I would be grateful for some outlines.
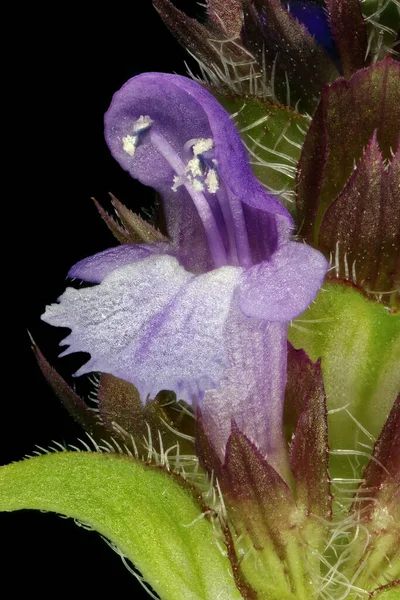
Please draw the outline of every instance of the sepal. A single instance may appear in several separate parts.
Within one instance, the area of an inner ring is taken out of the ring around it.
[[[372,455],[363,475],[363,480],[359,488],[355,502],[356,506],[362,509],[363,520],[369,522],[371,529],[387,529],[382,520],[381,516],[384,512],[391,523],[390,529],[397,529],[400,537],[400,394],[395,402],[379,438],[375,443]],[[366,502],[363,496],[369,497]]]
[[[281,103],[293,106],[299,105],[302,111],[311,111],[318,101],[322,87],[326,83],[336,78],[338,74],[336,67],[326,51],[319,45],[314,37],[302,23],[291,15],[279,0],[244,0],[244,29],[242,34],[247,46],[256,58],[258,63],[263,66],[263,75],[271,84],[273,96]]]
[[[375,133],[345,187],[336,199],[331,203],[322,220],[319,235],[318,247],[328,256],[335,257],[336,264],[332,276],[340,275],[352,280],[360,285],[376,299],[381,299],[387,303],[394,305],[400,301],[400,293],[395,291],[400,289],[400,204],[399,200],[400,180],[400,147],[389,165],[385,167]]]
[[[240,568],[239,574],[247,580],[258,595],[276,600],[297,598],[306,599],[314,590],[320,575],[318,553],[322,551],[328,529],[327,524],[331,518],[331,499],[328,471],[328,458],[325,399],[319,364],[312,363],[303,352],[289,348],[288,373],[290,380],[286,393],[285,422],[289,424],[288,434],[289,438],[295,433],[290,445],[290,464],[294,475],[286,474],[287,482],[283,479],[249,439],[233,422],[223,462],[214,442],[210,439],[207,424],[199,411],[196,427],[196,452],[202,465],[217,482],[221,490],[237,558]]]
[[[214,477],[219,480],[221,477],[223,460],[221,460],[221,454],[224,455],[224,452],[218,452],[207,431],[201,410],[202,409],[198,409],[196,417],[195,438],[195,450],[200,462],[200,464],[205,471],[214,479]]]
[[[90,434],[98,436],[100,438],[107,437],[105,430],[94,412],[90,410],[87,404],[46,359],[37,345],[33,341],[32,346],[33,352],[39,367],[43,375],[55,394],[72,417],[81,427]]]
[[[374,600],[398,600],[400,596],[400,580],[398,580],[383,586],[374,591],[371,596]]]
[[[396,588],[389,586],[385,589],[385,582],[394,582],[400,578],[400,557],[399,553],[400,541],[400,394],[395,402],[385,425],[374,447],[369,463],[364,471],[362,480],[355,497],[353,518],[359,524],[361,533],[353,542],[353,548],[348,567],[358,573],[355,585],[371,592],[379,587],[378,593],[371,594],[373,598],[390,598]]]
[[[233,37],[240,34],[243,22],[242,8],[243,0],[207,0],[207,14],[211,28],[212,25],[218,28],[222,26],[228,37]]]
[[[290,466],[296,483],[296,504],[307,516],[311,515],[325,521],[329,521],[332,517],[332,497],[330,489],[328,434],[326,401],[320,361],[313,363],[302,349],[296,350],[288,343],[288,363],[287,382],[285,394],[285,409],[284,422],[287,432],[292,438],[290,442]]]
[[[310,243],[317,244],[320,226],[325,212],[346,186],[369,141],[375,132],[384,161],[390,161],[397,150],[400,132],[400,65],[389,57],[384,60],[359,71],[348,80],[340,79],[325,88],[307,134],[298,167],[297,184],[297,220],[301,235]],[[343,151],[344,139],[346,151]]]
[[[157,463],[162,462],[165,451],[173,451],[170,457],[172,463],[181,454],[188,456],[194,456],[195,419],[183,401],[178,402],[172,392],[160,391],[154,399],[142,400],[136,388],[131,384],[125,381],[104,373],[98,375],[91,394],[91,404],[85,401],[46,360],[38,347],[34,343],[33,350],[39,367],[48,383],[69,413],[86,432],[91,435],[95,442],[100,445],[106,444],[115,447],[115,442],[126,452],[143,460],[153,460]],[[190,470],[188,463],[185,470]]]
[[[168,239],[159,230],[136,214],[131,211],[125,206],[112,194],[110,194],[111,202],[115,212],[115,217],[108,214],[100,204],[93,198],[95,206],[106,225],[117,240],[122,244],[132,244],[164,242],[168,242]]]
[[[358,70],[366,66],[368,55],[368,45],[367,28],[361,10],[361,2],[358,0],[326,0],[325,3],[329,18],[329,25],[339,53],[342,72],[346,79],[347,79]]]
[[[200,63],[203,74],[215,92],[231,92],[248,96],[268,97],[275,101],[295,107],[300,101],[302,110],[311,110],[317,101],[323,84],[339,76],[332,56],[336,55],[325,12],[322,7],[315,3],[302,5],[300,11],[294,2],[293,11],[296,16],[291,15],[291,5],[287,8],[278,0],[255,1],[251,0],[232,0],[225,2],[218,0],[208,1],[205,22],[201,24],[178,9],[168,0],[153,0],[154,6],[173,35]]]
[[[107,427],[111,431],[127,445],[134,441],[141,457],[146,458],[146,450],[150,456],[155,453],[161,456],[167,450],[176,450],[173,454],[194,455],[194,446],[195,420],[189,408],[182,401],[178,402],[172,392],[160,391],[154,399],[149,399],[146,403],[141,399],[137,390],[132,384],[107,374],[102,373],[99,377],[97,392],[98,409],[101,420]]]
[[[286,2],[282,2],[287,8],[291,15],[293,16],[305,26],[310,34],[314,37],[320,46],[324,48],[336,63],[338,59],[337,50],[330,26],[327,13],[325,0],[286,0]]]
[[[218,52],[209,44],[210,33],[207,27],[199,23],[196,19],[189,17],[182,11],[176,8],[170,0],[153,0],[153,5],[170,31],[181,45],[205,63],[219,62]]]
[[[302,558],[298,536],[297,514],[291,490],[287,484],[262,456],[254,445],[233,425],[232,432],[227,445],[225,462],[222,469],[220,483],[224,496],[228,517],[233,526],[236,551],[241,558],[240,567],[246,579],[258,594],[275,600],[288,599],[294,597],[304,598],[313,591],[306,574],[304,552]]]
[[[199,23],[196,19],[189,17],[182,11],[176,8],[170,0],[153,0],[153,4],[163,21],[177,41],[196,58],[218,88],[231,91],[250,92],[252,88],[251,78],[256,73],[257,77],[261,77],[261,71],[251,55],[240,43],[240,35],[242,20],[242,0],[232,0],[226,1],[214,0],[208,3],[207,18],[204,24]]]

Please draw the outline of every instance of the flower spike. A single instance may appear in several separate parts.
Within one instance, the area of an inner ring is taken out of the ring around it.
[[[90,388],[86,403],[34,347],[38,363],[47,381],[89,438],[71,451],[62,443],[47,454],[0,468],[0,510],[37,509],[61,513],[96,529],[146,580],[161,600],[398,600],[400,581],[400,69],[395,43],[400,15],[398,0],[206,0],[201,23],[174,7],[175,0],[152,0],[155,7],[179,41],[198,59],[202,81],[163,73],[146,73],[130,79],[114,96],[105,117],[105,139],[113,157],[133,178],[155,190],[157,199],[150,225],[111,196],[115,218],[94,202],[119,245],[78,261],[67,274],[73,281],[55,304],[47,307],[42,319],[53,326],[69,328],[61,356],[82,351],[88,356],[76,375],[94,374],[77,385]]]

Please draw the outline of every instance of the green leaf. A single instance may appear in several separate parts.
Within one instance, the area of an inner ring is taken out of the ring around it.
[[[333,410],[329,416],[329,446],[337,455],[331,457],[331,472],[333,476],[341,476],[334,472],[338,469],[345,473],[350,467],[349,458],[357,459],[359,472],[368,449],[381,432],[400,389],[400,313],[391,312],[385,307],[370,300],[353,285],[332,281],[325,284],[314,302],[289,330],[289,339],[295,348],[303,348],[314,362],[321,357],[328,412]]]
[[[0,467],[0,511],[35,509],[55,512],[80,520],[110,540],[135,566],[163,600],[234,600],[242,597],[235,585],[229,560],[219,547],[211,522],[203,515],[201,505],[185,482],[159,468],[152,467],[124,456],[95,453],[63,453],[49,454]]]
[[[234,115],[234,121],[248,150],[254,173],[261,183],[271,192],[278,193],[288,209],[294,212],[294,194],[296,167],[309,123],[307,117],[287,107],[273,104],[267,101],[239,96],[227,96],[216,94],[217,98],[227,111]]]

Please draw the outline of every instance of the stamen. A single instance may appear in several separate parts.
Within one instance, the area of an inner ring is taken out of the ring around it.
[[[191,150],[194,156],[188,163],[186,170],[193,178],[202,177],[206,188],[209,193],[216,195],[219,203],[226,226],[228,236],[229,250],[228,255],[231,263],[247,267],[252,265],[252,260],[244,218],[241,201],[232,195],[227,193],[224,186],[220,185],[217,168],[217,161],[213,158],[207,157],[205,154],[214,148],[214,142],[212,138],[191,139],[184,145],[184,153],[188,154]]]
[[[203,171],[201,165],[200,159],[197,157],[195,157],[189,161],[186,168],[186,172],[191,173],[193,177],[199,176],[203,176]]]
[[[150,129],[151,125],[153,124],[153,120],[147,115],[148,116],[140,116],[134,125],[133,129],[135,133],[141,133]]]
[[[241,200],[231,193],[229,197],[230,208],[233,216],[236,245],[239,265],[245,267],[249,267],[253,264],[246,225],[243,212],[243,208]]]
[[[123,145],[123,150],[131,156],[135,156],[134,155],[143,135],[149,131],[153,122],[149,116],[140,116],[134,124],[132,131],[133,135],[128,134],[122,139]]]
[[[190,185],[192,186],[195,191],[199,192],[203,192],[204,190],[204,185],[200,179],[194,178],[194,179],[190,181]]]
[[[219,178],[216,159],[212,156],[211,152],[214,148],[214,140],[210,138],[198,138],[192,139],[185,143],[182,154],[188,159],[186,165],[164,137],[154,128],[152,119],[147,116],[141,116],[135,123],[132,129],[132,133],[125,136],[122,140],[124,151],[133,157],[145,134],[149,133],[151,143],[166,160],[174,171],[173,182],[171,188],[174,192],[181,186],[185,187],[193,201],[204,226],[211,254],[215,267],[227,265],[229,256],[229,263],[247,267],[253,265],[241,201],[228,192],[221,183]],[[216,196],[221,209],[227,232],[229,249],[228,256],[217,224],[207,198],[204,194],[205,191]]]
[[[190,195],[197,210],[204,227],[212,258],[216,268],[227,264],[227,258],[225,248],[216,222],[210,206],[206,198],[202,192],[205,189],[203,183],[194,177],[191,181],[188,181],[185,165],[179,156],[163,136],[153,128],[150,131],[150,138],[153,145],[165,159],[175,172],[173,189],[177,189],[180,180]]]
[[[219,181],[219,179],[217,173],[215,169],[209,169],[206,176],[205,182],[207,189],[211,194],[215,194],[218,190],[220,186]]]
[[[221,187],[217,193],[217,197],[218,201],[223,217],[225,223],[228,236],[228,251],[229,263],[235,265],[239,265],[239,262],[236,249],[235,230],[235,225],[232,213],[230,208],[230,204],[224,187]]]
[[[198,140],[194,143],[192,148],[194,156],[197,156],[206,152],[210,150],[214,147],[214,143],[212,138],[206,138],[208,139],[203,138],[205,139],[200,139]]]
[[[129,155],[133,156],[136,150],[136,146],[137,138],[136,136],[127,135],[127,136],[123,138],[123,150],[129,154]]]
[[[183,152],[185,156],[190,156],[192,155],[196,156],[210,150],[214,147],[214,142],[212,138],[193,138],[189,140],[184,144]]]
[[[188,162],[185,170],[191,184],[193,179],[198,178],[210,194],[215,194],[219,188],[220,184],[216,168],[217,161],[204,155],[214,149],[214,142],[212,138],[202,138],[198,139],[190,139],[184,146],[184,155],[189,155],[193,156]],[[195,189],[199,189],[199,182],[194,182]]]

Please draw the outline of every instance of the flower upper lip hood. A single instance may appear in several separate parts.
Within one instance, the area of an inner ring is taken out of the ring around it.
[[[173,191],[173,183],[176,173],[155,147],[150,135],[143,134],[134,154],[125,151],[123,140],[132,136],[132,126],[142,116],[149,116],[153,122],[149,133],[156,131],[163,136],[171,148],[186,165],[193,156],[189,143],[199,139],[210,140],[214,147],[204,155],[217,170],[220,188],[215,194],[207,194],[207,200],[218,226],[218,232],[227,244],[229,233],[236,235],[236,240],[230,243],[246,254],[245,245],[249,244],[251,257],[245,266],[264,259],[271,255],[282,241],[287,240],[292,224],[292,218],[275,197],[268,195],[252,173],[244,147],[229,115],[210,93],[193,81],[181,76],[158,73],[146,73],[129,80],[115,95],[105,118],[105,136],[113,156],[133,177],[157,190],[163,198],[169,235],[180,248],[183,264],[196,272],[203,271],[217,265],[211,261],[198,214],[194,209],[193,202],[183,185]],[[232,217],[229,224],[224,223],[223,204],[231,204],[236,201],[236,206],[231,208]],[[255,228],[261,224],[265,235],[246,236],[246,230]],[[233,249],[226,263],[232,264]],[[237,263],[241,264],[247,258],[239,256]],[[209,234],[215,237],[215,231]]]
[[[130,79],[114,97],[105,118],[106,139],[113,155],[132,176],[153,187],[162,195],[170,241],[144,245],[122,245],[80,261],[68,275],[101,285],[79,290],[68,288],[56,304],[48,307],[42,318],[49,324],[71,328],[71,334],[62,342],[70,346],[64,353],[87,351],[92,357],[77,373],[106,372],[132,383],[137,387],[143,400],[163,389],[174,390],[180,398],[192,403],[203,402],[205,392],[218,388],[223,379],[227,379],[214,403],[232,407],[232,414],[226,415],[225,423],[232,420],[264,449],[256,425],[261,409],[272,424],[271,430],[278,432],[282,412],[286,365],[286,325],[310,304],[321,284],[327,269],[327,261],[319,252],[304,244],[290,241],[292,218],[276,197],[268,194],[252,174],[245,150],[231,118],[212,95],[196,83],[181,76],[150,73]],[[231,395],[239,385],[242,407],[223,399],[225,389]],[[245,424],[246,405],[253,403],[254,427]],[[264,389],[265,396],[260,398],[259,389]],[[274,447],[281,441],[269,440]],[[263,356],[263,369],[257,356]],[[210,395],[204,409],[210,405]]]

